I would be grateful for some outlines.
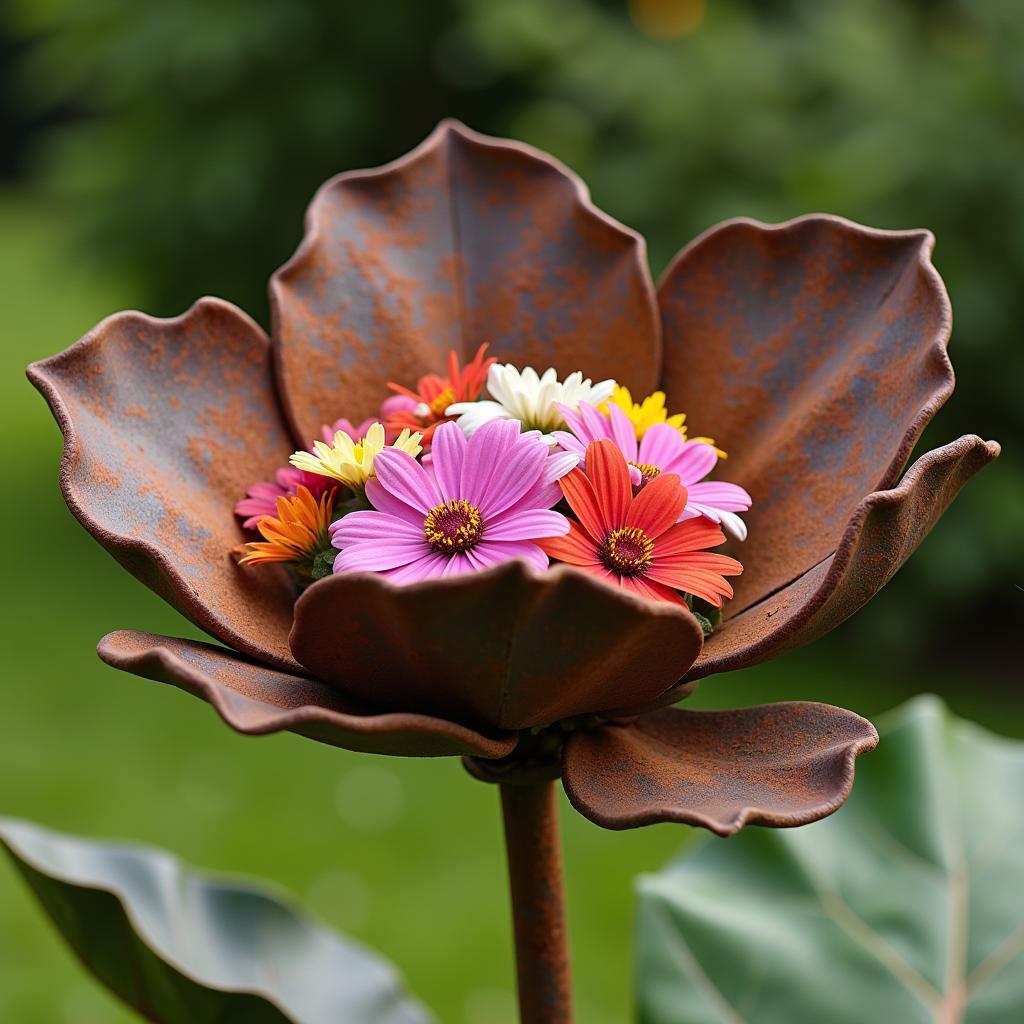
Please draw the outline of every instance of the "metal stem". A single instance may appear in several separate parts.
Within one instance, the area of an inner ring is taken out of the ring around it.
[[[562,860],[555,783],[549,780],[524,783],[504,783],[500,785],[513,916],[521,1024],[572,1024],[571,985]]]

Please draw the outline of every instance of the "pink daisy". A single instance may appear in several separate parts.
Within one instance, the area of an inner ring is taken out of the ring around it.
[[[234,510],[236,515],[246,517],[242,525],[246,529],[256,529],[261,519],[267,516],[277,516],[277,498],[295,496],[300,486],[307,488],[314,499],[318,499],[326,492],[337,488],[338,482],[326,476],[297,469],[290,465],[276,471],[274,482],[258,482],[248,488],[246,498],[237,503]],[[343,431],[355,441],[359,440],[376,420],[371,417],[355,427],[347,418],[341,418],[332,425],[322,425],[321,434],[324,441],[329,444],[337,431]]]
[[[486,568],[520,557],[540,571],[548,567],[548,557],[535,541],[568,533],[569,521],[551,508],[562,496],[557,481],[573,469],[578,459],[570,453],[554,453],[535,436],[521,434],[519,422],[499,419],[483,425],[469,440],[455,423],[441,423],[434,433],[430,471],[405,452],[388,448],[375,458],[375,477],[367,481],[366,496],[375,510],[351,512],[329,528],[333,545],[341,550],[334,563],[334,572],[373,571],[402,584]]]
[[[638,442],[634,427],[622,409],[610,402],[607,414],[602,414],[592,404],[580,402],[577,411],[560,405],[558,409],[571,431],[555,431],[552,435],[562,449],[578,456],[583,465],[587,447],[592,441],[608,439],[614,442],[627,460],[632,484],[636,490],[661,473],[675,473],[689,494],[679,522],[702,516],[720,525],[739,540],[747,538],[746,525],[737,513],[750,509],[752,499],[746,490],[733,483],[703,480],[717,464],[718,454],[713,446],[702,441],[686,441],[678,430],[664,423],[652,425]]]

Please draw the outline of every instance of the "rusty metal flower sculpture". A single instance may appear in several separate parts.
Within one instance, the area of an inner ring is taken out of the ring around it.
[[[181,317],[164,321],[133,312],[113,315],[65,352],[29,368],[66,435],[61,481],[70,510],[124,566],[220,643],[216,646],[128,631],[104,637],[99,655],[114,667],[175,685],[209,702],[231,727],[248,735],[286,730],[357,751],[410,756],[462,755],[473,775],[502,785],[524,1021],[568,1020],[568,978],[553,781],[560,776],[575,808],[612,830],[676,820],[728,835],[748,824],[795,826],[831,814],[849,794],[855,757],[877,741],[870,723],[826,704],[790,703],[712,713],[671,709],[704,675],[754,664],[816,639],[868,602],[920,543],[967,480],[998,453],[998,445],[968,435],[904,467],[923,428],[952,390],[949,301],[930,260],[930,233],[876,231],[818,214],[773,227],[742,219],[717,226],[683,249],[654,290],[642,239],[592,206],[583,183],[545,154],[446,122],[414,152],[386,167],[337,176],[312,201],[304,243],[272,280],[273,336],[227,302],[203,298]],[[679,408],[729,452],[729,483],[702,481],[721,453],[705,438],[687,440]],[[722,527],[739,541],[734,558],[707,550],[725,541]]]

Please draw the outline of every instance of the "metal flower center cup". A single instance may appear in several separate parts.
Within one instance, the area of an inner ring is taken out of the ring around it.
[[[474,547],[481,538],[483,530],[482,516],[479,510],[464,499],[448,501],[431,509],[424,521],[424,535],[433,550],[446,554],[462,553]]]

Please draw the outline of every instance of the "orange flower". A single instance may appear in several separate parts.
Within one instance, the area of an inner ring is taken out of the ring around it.
[[[385,413],[385,424],[390,434],[406,428],[422,432],[424,445],[428,447],[436,426],[449,419],[445,414],[448,407],[456,403],[476,400],[484,386],[490,366],[496,362],[496,357],[484,358],[488,345],[484,342],[470,362],[460,368],[457,353],[453,350],[449,351],[447,377],[429,373],[419,378],[415,391],[390,381],[388,387],[397,394],[411,400],[416,404],[404,409],[396,409]]]
[[[701,598],[717,607],[734,592],[725,577],[742,573],[742,565],[735,559],[706,550],[726,541],[719,526],[702,517],[677,523],[688,497],[676,474],[661,474],[650,481],[634,497],[625,456],[611,440],[597,440],[588,445],[584,472],[577,468],[559,481],[562,491],[579,522],[570,521],[569,534],[536,542],[551,556],[645,597],[685,605],[679,590]]]
[[[298,486],[295,496],[282,496],[277,499],[277,516],[263,516],[256,527],[264,538],[264,542],[249,542],[234,550],[244,553],[239,564],[292,563],[311,569],[315,556],[331,546],[327,532],[331,521],[335,492],[332,487],[317,500],[305,486]]]

